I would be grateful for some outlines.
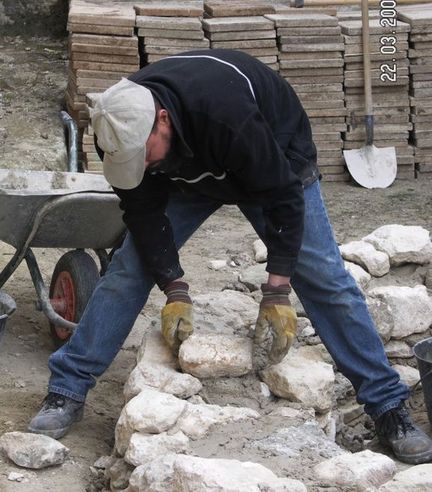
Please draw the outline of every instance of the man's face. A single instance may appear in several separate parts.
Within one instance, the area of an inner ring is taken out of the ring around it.
[[[145,167],[154,167],[166,159],[171,149],[173,135],[173,131],[170,119],[166,110],[163,109],[158,112],[156,124],[147,141],[146,146],[146,156]]]

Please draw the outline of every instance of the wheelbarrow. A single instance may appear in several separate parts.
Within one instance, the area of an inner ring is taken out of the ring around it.
[[[0,169],[0,240],[14,247],[16,251],[0,272],[0,289],[25,259],[37,294],[37,308],[45,314],[50,323],[51,334],[57,348],[69,338],[81,316],[99,278],[106,270],[113,250],[121,243],[125,230],[118,204],[118,199],[102,175],[74,172],[32,171]],[[49,288],[45,284],[33,248],[58,248],[71,250],[61,256],[54,269]],[[96,255],[90,255],[85,249],[94,251]],[[99,269],[94,257],[101,263]]]

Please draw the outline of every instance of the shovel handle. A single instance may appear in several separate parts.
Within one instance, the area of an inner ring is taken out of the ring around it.
[[[365,119],[366,141],[366,145],[372,145],[373,141],[373,129],[374,125],[372,92],[371,73],[370,51],[369,36],[369,23],[368,0],[362,0],[361,6],[362,8],[362,33],[363,55],[364,86],[365,100]]]

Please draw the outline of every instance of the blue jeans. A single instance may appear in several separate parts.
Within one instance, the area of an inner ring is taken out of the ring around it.
[[[409,390],[400,380],[398,374],[389,366],[383,346],[369,313],[362,294],[350,274],[345,270],[322,199],[319,184],[316,182],[305,189],[305,228],[296,271],[291,280],[293,286],[318,334],[341,372],[350,380],[356,391],[358,402],[366,405],[364,410],[374,418],[399,405],[400,401],[408,398]],[[49,391],[57,392],[79,401],[84,401],[88,391],[96,384],[96,378],[106,370],[124,343],[154,284],[153,278],[144,271],[130,234],[123,245],[114,255],[105,276],[101,278],[71,339],[50,357],[49,366],[52,373],[49,384]],[[222,205],[218,202],[201,196],[188,196],[177,194],[172,197],[167,210],[173,229],[176,244],[179,249],[201,224]],[[264,221],[262,210],[255,206],[240,206],[241,210],[262,239],[264,235]]]

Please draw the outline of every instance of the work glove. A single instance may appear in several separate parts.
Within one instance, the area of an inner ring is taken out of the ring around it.
[[[289,300],[289,294],[291,290],[290,285],[283,285],[276,287],[266,284],[262,284],[261,288],[263,295],[260,305],[258,318],[256,323],[254,341],[255,344],[260,346],[268,343],[271,337],[271,346],[268,351],[268,363],[275,364],[281,362],[288,352],[291,346],[297,330],[297,318],[296,313]]]
[[[176,355],[181,343],[189,337],[193,332],[193,320],[192,301],[188,293],[189,287],[187,283],[182,281],[176,280],[167,285],[164,291],[167,297],[166,304],[161,312],[161,324],[162,334],[168,345]]]

